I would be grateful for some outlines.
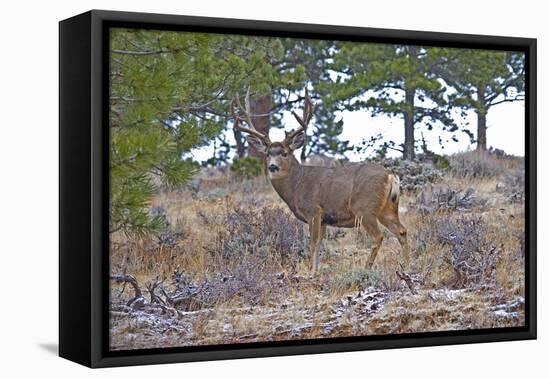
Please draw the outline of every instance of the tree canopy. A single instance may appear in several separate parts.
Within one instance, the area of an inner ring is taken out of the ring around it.
[[[407,160],[415,157],[416,130],[421,122],[430,130],[437,124],[445,131],[455,132],[458,128],[450,115],[450,108],[446,95],[446,89],[436,71],[436,67],[443,65],[448,57],[449,50],[433,47],[425,48],[417,46],[400,46],[385,44],[361,44],[349,42],[342,42],[337,45],[337,52],[334,56],[334,61],[329,67],[337,78],[333,82],[325,82],[326,100],[339,102],[341,109],[352,110],[369,109],[374,116],[382,114],[392,117],[398,117],[403,120],[404,142],[402,146],[397,146],[391,141],[386,141],[385,147],[400,151]]]
[[[455,92],[450,95],[450,103],[463,110],[474,110],[477,116],[477,132],[475,138],[471,135],[477,144],[477,148],[484,151],[487,147],[487,140],[486,133],[487,125],[486,118],[490,108],[499,104],[516,101],[524,99],[525,85],[525,72],[524,55],[520,53],[482,50],[460,50],[439,67],[435,68],[437,73]]]
[[[368,110],[373,116],[384,115],[402,120],[404,140],[402,146],[381,136],[370,136],[369,146],[378,143],[378,148],[399,150],[405,159],[413,159],[419,147],[418,130],[454,135],[461,130],[451,115],[452,109],[473,110],[478,114],[477,139],[470,135],[479,148],[486,148],[485,117],[490,108],[500,103],[522,99],[524,91],[524,63],[522,54],[510,52],[350,42],[131,29],[112,29],[110,39],[110,208],[111,232],[120,231],[137,236],[160,231],[164,226],[163,217],[149,212],[149,202],[160,186],[180,186],[189,180],[201,164],[228,164],[231,156],[243,157],[255,154],[238,131],[231,129],[230,102],[250,89],[252,116],[263,133],[283,125],[282,113],[303,106],[303,88],[307,87],[315,104],[313,119],[307,133],[305,146],[300,153],[303,161],[311,154],[342,156],[349,150],[362,147],[357,142],[343,139],[344,111]],[[193,151],[203,146],[215,146],[212,158],[201,162],[193,160]],[[365,138],[370,135],[365,124]]]
[[[160,184],[174,186],[186,182],[196,170],[196,163],[184,157],[195,148],[207,145],[222,134],[228,121],[227,108],[234,93],[240,92],[246,87],[250,87],[257,93],[267,93],[282,83],[292,83],[296,76],[293,72],[281,73],[265,62],[282,56],[283,50],[280,40],[227,35],[140,30],[114,29],[111,36],[110,57],[110,140],[111,205],[110,209],[111,229],[137,234],[152,232],[162,227],[162,219],[157,216],[151,216],[146,205]]]

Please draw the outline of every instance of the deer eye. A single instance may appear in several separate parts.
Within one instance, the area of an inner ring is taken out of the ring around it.
[[[287,152],[283,152],[282,155],[283,157],[287,157],[288,153],[287,155]]]

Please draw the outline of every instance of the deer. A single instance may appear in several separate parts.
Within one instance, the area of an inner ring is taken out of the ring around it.
[[[326,227],[363,228],[374,242],[366,264],[368,270],[372,267],[383,242],[384,236],[380,228],[380,223],[398,238],[406,266],[409,259],[407,243],[407,230],[401,223],[399,217],[400,180],[398,176],[388,171],[381,165],[371,162],[335,167],[301,165],[294,155],[294,151],[303,147],[307,128],[313,115],[313,104],[306,88],[302,117],[292,110],[292,114],[300,126],[297,129],[287,133],[283,141],[271,141],[269,136],[256,130],[250,112],[248,88],[243,107],[237,94],[231,104],[231,114],[234,121],[233,128],[246,134],[247,142],[264,156],[264,168],[273,188],[297,219],[307,224],[310,236],[309,245],[311,260],[311,276],[316,276],[319,266],[319,252],[320,244],[326,233]],[[235,103],[248,127],[242,125],[243,120],[235,111]]]

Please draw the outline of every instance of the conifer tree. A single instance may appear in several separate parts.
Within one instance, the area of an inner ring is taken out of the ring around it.
[[[516,101],[524,99],[525,84],[524,69],[524,53],[464,49],[453,55],[445,64],[438,67],[437,72],[446,82],[456,90],[450,99],[453,104],[463,110],[474,110],[477,118],[477,131],[475,140],[478,150],[487,150],[487,115],[490,109],[499,104]]]
[[[449,106],[445,93],[445,88],[439,80],[434,68],[443,63],[448,50],[438,48],[409,45],[400,45],[342,42],[337,44],[333,62],[329,67],[336,75],[336,79],[324,86],[325,100],[340,103],[343,110],[352,110],[369,109],[373,115],[383,114],[403,118],[404,142],[400,148],[391,141],[385,143],[385,146],[402,152],[404,159],[412,160],[415,156],[416,129],[421,122],[425,122],[430,130],[437,124],[445,130],[452,132],[459,130],[449,113]]]
[[[161,216],[150,214],[148,209],[151,198],[161,185],[174,186],[182,185],[195,173],[197,165],[188,155],[192,149],[207,145],[224,131],[228,123],[229,100],[246,86],[259,93],[269,92],[282,77],[266,62],[270,57],[282,55],[282,48],[277,39],[259,39],[251,37],[226,35],[127,29],[113,29],[111,34],[110,51],[110,230],[139,236],[160,231],[165,224]]]

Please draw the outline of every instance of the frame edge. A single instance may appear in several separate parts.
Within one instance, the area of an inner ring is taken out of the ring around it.
[[[91,83],[90,68],[90,29],[91,11],[59,22],[59,356],[90,367],[91,321],[90,285],[94,277],[90,268],[90,191],[89,187],[90,177],[89,165],[91,149],[89,131],[91,113],[90,104]]]

